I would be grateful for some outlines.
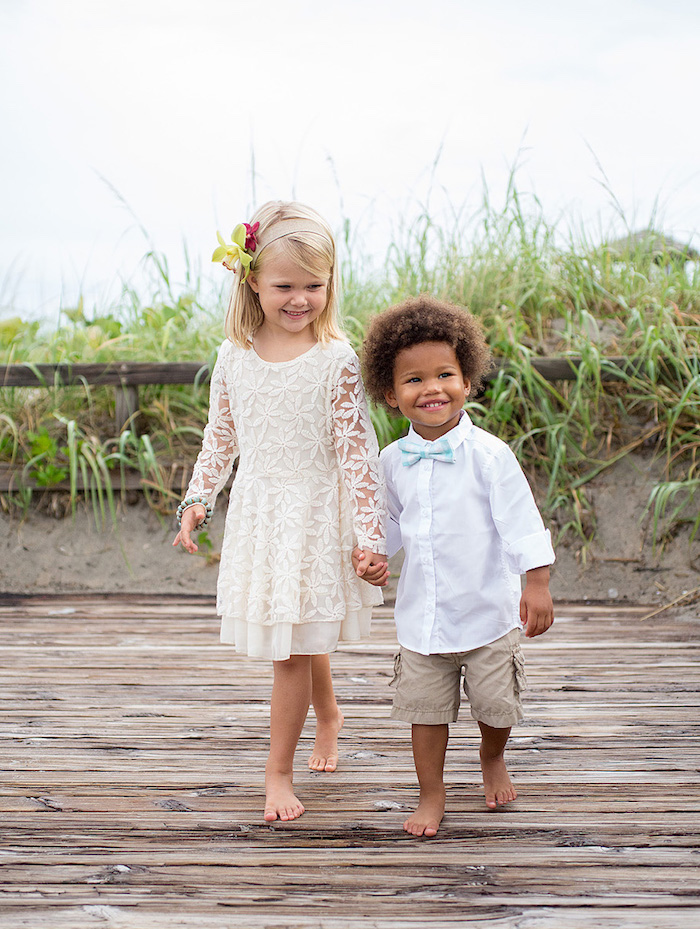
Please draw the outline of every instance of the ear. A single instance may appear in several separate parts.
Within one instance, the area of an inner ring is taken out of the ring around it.
[[[468,398],[471,392],[471,383],[470,379],[466,378],[464,379],[465,389],[465,398]]]
[[[248,279],[247,277],[247,282],[253,291],[257,294],[259,294],[259,285],[256,276],[253,274],[249,274]]]
[[[393,389],[389,389],[384,392],[385,399],[389,406],[393,408],[398,408],[398,402],[395,394]]]

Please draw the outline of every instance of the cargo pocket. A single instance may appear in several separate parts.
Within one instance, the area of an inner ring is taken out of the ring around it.
[[[515,688],[518,695],[527,689],[528,685],[525,670],[524,658],[520,644],[515,644],[513,648],[512,655],[515,677]]]
[[[394,672],[392,680],[389,682],[388,686],[392,686],[398,683],[400,678],[401,668],[401,654],[397,653],[394,657]]]

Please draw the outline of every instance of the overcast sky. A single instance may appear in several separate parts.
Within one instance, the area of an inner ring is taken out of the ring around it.
[[[502,202],[508,171],[518,161],[517,187],[539,197],[548,219],[608,231],[616,226],[611,190],[633,228],[647,225],[657,202],[660,227],[700,246],[700,123],[696,111],[700,49],[700,6],[697,2],[517,0],[308,0],[118,0],[0,0],[0,315],[52,316],[59,305],[70,306],[82,290],[97,305],[107,300],[118,278],[132,275],[149,246],[140,226],[180,273],[184,241],[207,275],[217,227],[227,233],[265,199],[296,197],[318,208],[337,229],[346,217],[380,262],[399,222],[428,201],[438,216],[446,204],[476,210],[482,198],[482,174],[494,203]]]

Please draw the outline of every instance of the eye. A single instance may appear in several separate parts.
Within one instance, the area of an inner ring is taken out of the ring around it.
[[[444,378],[453,377],[455,376],[453,372],[444,372],[439,375],[440,378]]]
[[[413,376],[407,380],[407,383],[416,383],[420,382],[420,378],[417,376]]]
[[[308,289],[312,291],[317,291],[322,289],[327,285],[320,283],[315,283],[317,284],[313,284],[309,285]]]

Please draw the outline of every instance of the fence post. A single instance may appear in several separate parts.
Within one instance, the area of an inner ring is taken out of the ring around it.
[[[138,386],[123,383],[115,387],[115,417],[118,434],[128,428],[134,435],[138,435],[138,422],[140,411]]]

